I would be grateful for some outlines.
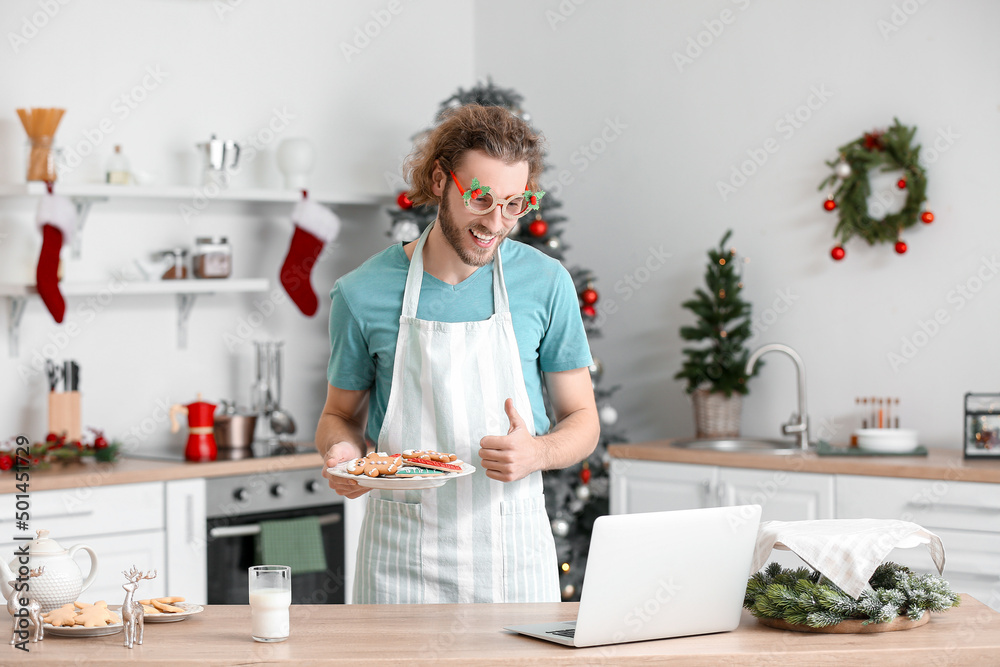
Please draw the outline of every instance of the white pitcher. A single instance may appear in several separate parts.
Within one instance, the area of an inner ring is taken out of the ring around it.
[[[89,546],[79,544],[67,549],[60,546],[55,540],[48,538],[49,530],[36,530],[37,538],[19,547],[9,565],[0,561],[0,590],[7,599],[13,592],[11,582],[22,576],[21,581],[27,582],[29,595],[40,604],[43,614],[78,599],[81,593],[93,583],[97,572],[97,556]],[[74,553],[82,549],[89,553],[91,564],[89,573],[85,578],[73,558]],[[44,566],[44,573],[28,580],[28,571]]]

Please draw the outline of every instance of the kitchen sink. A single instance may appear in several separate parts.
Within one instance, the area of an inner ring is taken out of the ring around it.
[[[684,439],[672,441],[669,446],[685,449],[704,451],[733,452],[771,454],[791,454],[801,451],[794,440],[777,440],[733,437],[731,438],[704,438]]]

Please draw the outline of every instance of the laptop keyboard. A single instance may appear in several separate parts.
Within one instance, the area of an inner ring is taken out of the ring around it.
[[[565,629],[559,630],[546,631],[546,634],[550,634],[564,637],[569,638],[574,638],[575,634],[575,628],[569,628]]]

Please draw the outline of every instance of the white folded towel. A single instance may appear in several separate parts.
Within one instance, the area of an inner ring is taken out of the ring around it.
[[[846,593],[855,598],[868,588],[868,580],[893,548],[910,548],[926,543],[939,574],[943,572],[945,561],[944,547],[939,537],[914,523],[899,520],[861,519],[790,521],[765,521],[760,525],[751,572],[756,572],[764,566],[773,548],[790,550]]]

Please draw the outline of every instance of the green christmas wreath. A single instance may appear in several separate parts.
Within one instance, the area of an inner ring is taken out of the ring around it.
[[[831,584],[823,583],[821,574],[808,568],[784,569],[777,562],[772,562],[763,570],[753,575],[748,582],[743,606],[758,618],[781,619],[789,623],[816,628],[831,626],[846,620],[863,620],[865,625],[872,623],[887,623],[904,614],[912,621],[920,621],[925,611],[942,611],[960,604],[960,598],[942,578],[931,575],[918,574],[906,567],[890,562],[883,563],[875,571],[869,581],[872,590],[866,590],[856,600]]]
[[[906,252],[906,245],[900,237],[902,231],[913,226],[919,221],[930,224],[935,218],[930,211],[920,211],[926,200],[927,176],[919,161],[920,146],[913,143],[916,128],[907,127],[894,118],[894,123],[888,130],[870,132],[839,148],[840,158],[825,162],[833,171],[819,186],[820,191],[831,186],[835,188],[824,203],[826,211],[839,213],[839,220],[833,235],[841,242],[830,253],[837,261],[844,257],[843,245],[854,236],[862,237],[869,245],[896,241],[895,251],[900,254]],[[897,182],[897,187],[907,190],[906,202],[901,210],[878,219],[869,214],[869,199],[871,192],[869,171],[880,168],[883,172],[900,170],[904,173]]]

